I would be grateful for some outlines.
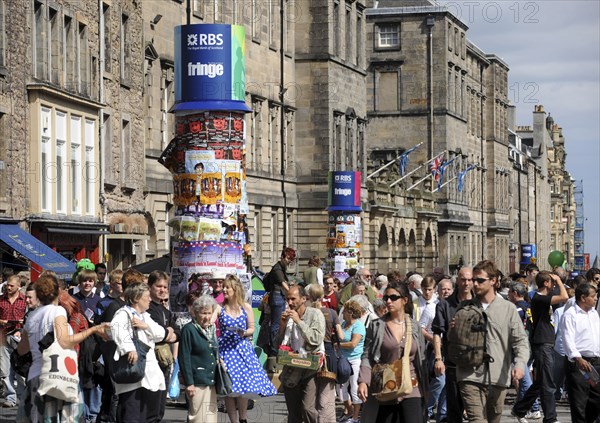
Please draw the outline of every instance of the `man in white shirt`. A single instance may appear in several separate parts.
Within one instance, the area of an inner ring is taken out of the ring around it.
[[[568,358],[566,374],[567,386],[572,422],[577,423],[592,422],[600,413],[600,383],[591,383],[591,377],[593,370],[600,371],[600,318],[595,308],[597,299],[597,289],[590,284],[584,283],[577,286],[575,293],[576,305],[565,311],[560,323],[559,333],[561,333],[565,352]]]

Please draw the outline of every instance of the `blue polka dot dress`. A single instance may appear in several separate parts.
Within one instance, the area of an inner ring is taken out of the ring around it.
[[[223,307],[219,316],[218,321],[221,332],[219,339],[219,349],[221,357],[227,369],[232,381],[232,386],[233,396],[243,396],[249,398],[253,398],[271,396],[277,394],[277,390],[267,376],[256,354],[250,341],[245,338],[240,337],[240,334],[230,329],[235,328],[247,329],[247,315],[245,309],[241,308],[242,314],[236,318],[232,317],[225,312],[225,308]]]

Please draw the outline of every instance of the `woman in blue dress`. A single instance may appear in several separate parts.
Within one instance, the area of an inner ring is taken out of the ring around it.
[[[221,357],[232,380],[232,395],[225,397],[226,408],[231,423],[247,423],[247,399],[274,395],[278,392],[267,376],[254,350],[251,339],[255,329],[253,310],[245,301],[244,289],[238,277],[234,275],[227,275],[223,284],[224,301],[222,305],[217,308],[218,321],[221,334],[219,338],[219,349]]]

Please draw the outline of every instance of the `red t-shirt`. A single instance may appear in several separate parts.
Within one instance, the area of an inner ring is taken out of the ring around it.
[[[331,308],[332,309],[337,310],[338,301],[337,296],[335,291],[333,291],[328,295],[324,296],[322,300],[322,305],[325,307]]]
[[[27,305],[25,296],[20,293],[19,294],[15,301],[11,304],[8,298],[5,294],[0,296],[0,320],[6,320],[10,322],[0,328],[0,332],[3,337],[17,329],[21,329],[23,325],[22,322],[26,312]],[[16,323],[16,321],[21,321],[21,323]]]

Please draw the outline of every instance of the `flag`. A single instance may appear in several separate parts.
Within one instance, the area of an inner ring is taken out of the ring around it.
[[[405,175],[408,163],[408,155],[415,150],[421,145],[419,144],[418,144],[401,154],[399,164],[400,176],[404,176]]]
[[[439,182],[441,175],[441,167],[444,162],[444,153],[441,153],[429,163],[429,168],[432,175],[434,179],[434,181]]]
[[[443,180],[447,166],[448,166],[455,160],[457,156],[456,156],[451,159],[447,161],[442,163],[438,168],[439,175],[439,179],[437,180],[438,184],[437,188],[438,192],[440,190],[443,183]]]
[[[477,166],[477,164],[473,164],[469,166],[465,169],[465,170],[459,173],[457,179],[457,186],[458,192],[462,192],[464,188],[464,180],[468,172]]]

